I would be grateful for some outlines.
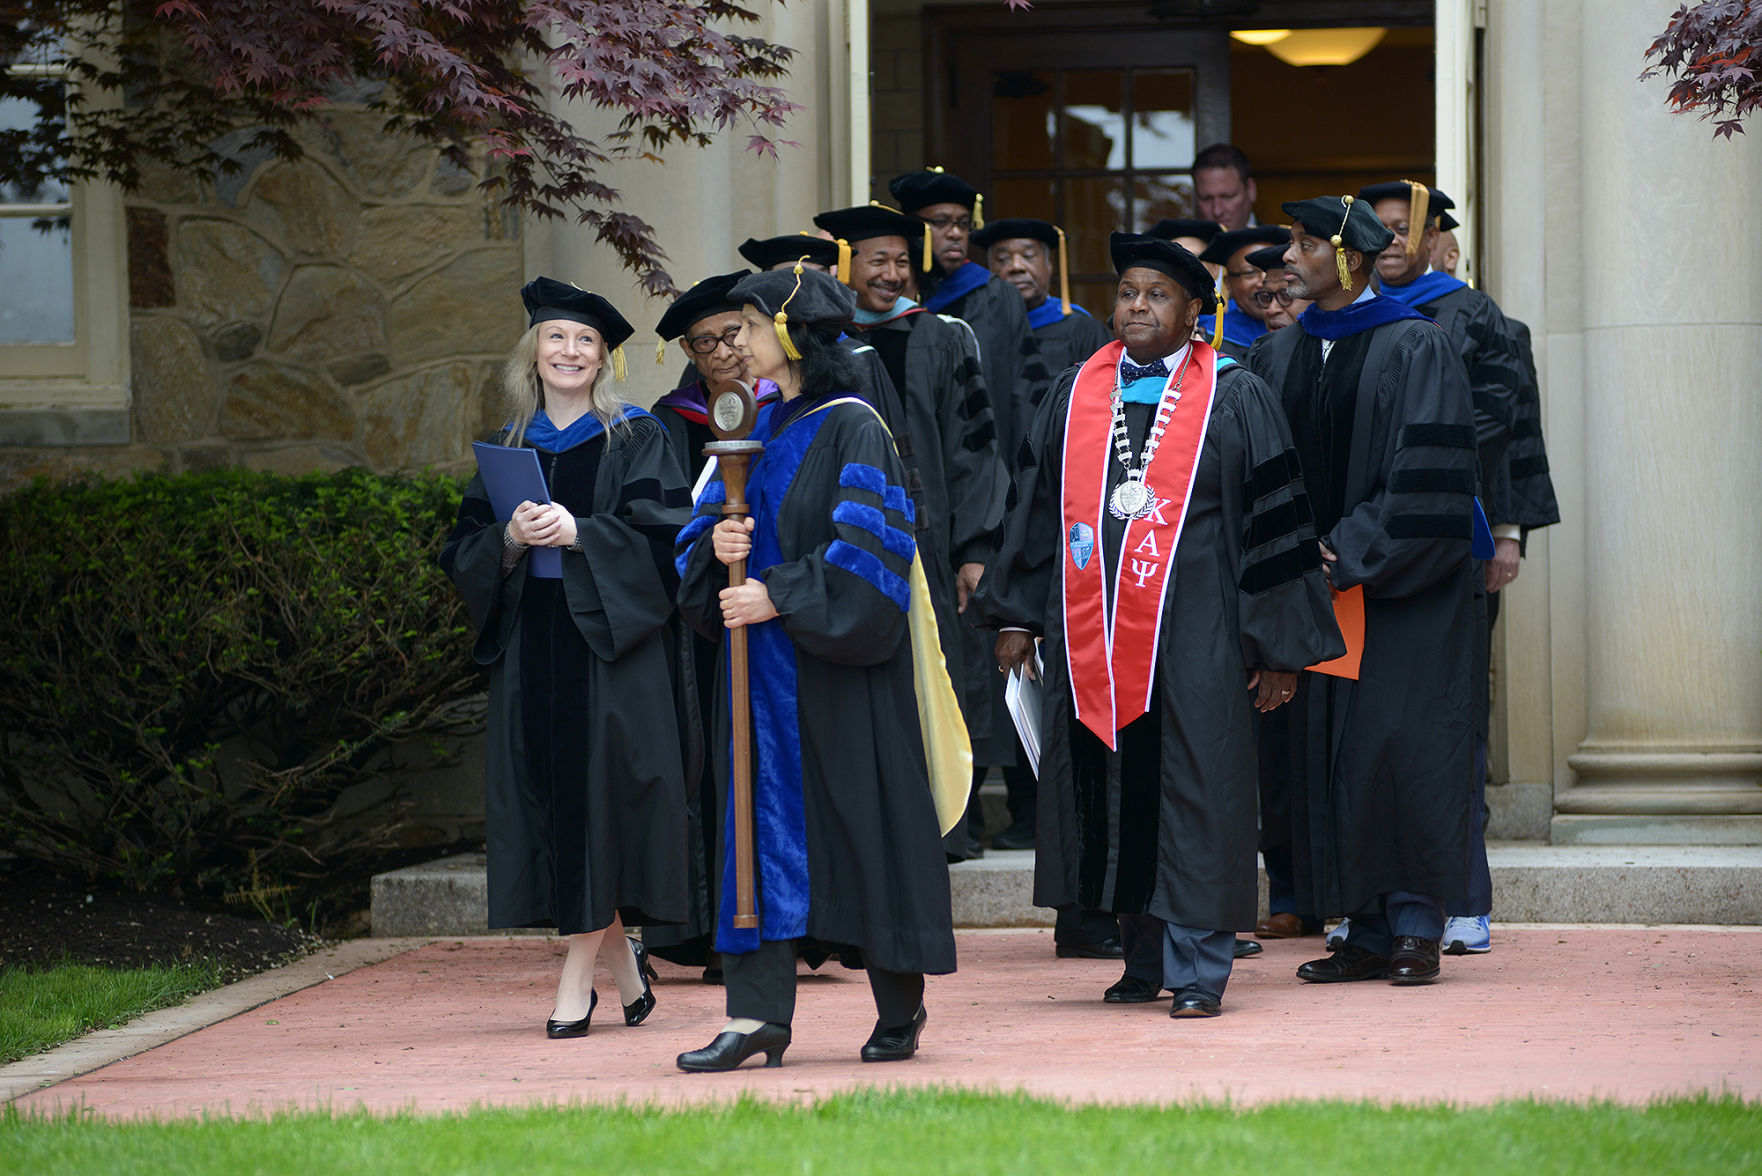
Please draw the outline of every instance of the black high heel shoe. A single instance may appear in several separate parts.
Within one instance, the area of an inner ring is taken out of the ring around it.
[[[904,1026],[882,1027],[879,1022],[860,1052],[862,1062],[880,1062],[906,1060],[915,1054],[921,1033],[927,1020],[926,1008],[921,1004],[911,1021]]]
[[[748,1035],[724,1030],[705,1048],[680,1054],[676,1060],[677,1068],[687,1072],[718,1072],[732,1070],[749,1058],[761,1052],[768,1056],[764,1068],[779,1068],[783,1054],[791,1041],[791,1026],[773,1023],[765,1023]]]
[[[593,1011],[597,1006],[597,991],[591,991],[590,996],[590,1006],[588,1014],[579,1020],[566,1022],[552,1019],[546,1022],[546,1034],[548,1038],[557,1039],[580,1037],[588,1034]]]
[[[638,941],[631,938],[630,942],[638,964],[639,976],[643,983],[643,992],[636,1000],[622,1006],[625,1024],[631,1028],[640,1025],[654,1009],[657,1003],[649,981],[658,978],[648,959],[648,950]]]
[[[626,938],[636,958],[640,974],[650,981],[658,982],[659,977],[650,960],[650,953],[641,940],[627,935]]]

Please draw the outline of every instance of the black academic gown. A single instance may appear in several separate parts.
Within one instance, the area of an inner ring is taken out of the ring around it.
[[[928,528],[917,531],[930,592],[937,610],[940,637],[950,677],[973,741],[991,733],[990,678],[996,678],[989,655],[964,638],[967,626],[958,611],[955,575],[962,563],[986,561],[1008,488],[1008,476],[985,382],[967,329],[919,309],[862,331],[861,338],[875,349],[902,396],[923,486],[921,510],[928,515]]]
[[[1279,393],[1286,411],[1322,539],[1339,556],[1331,578],[1336,589],[1364,588],[1365,636],[1360,676],[1356,681],[1306,672],[1291,704],[1265,717],[1261,732],[1267,789],[1290,795],[1297,909],[1323,916],[1371,911],[1380,895],[1405,890],[1449,902],[1465,892],[1472,773],[1477,617],[1470,546],[1477,460],[1473,405],[1464,370],[1445,332],[1431,321],[1408,318],[1338,340],[1324,368],[1320,342],[1299,324],[1266,335],[1252,349],[1248,365]]]
[[[480,477],[470,483],[439,561],[465,600],[476,629],[474,658],[490,668],[485,792],[490,928],[553,926],[566,935],[608,927],[616,914],[633,926],[684,922],[690,915],[685,782],[669,627],[676,579],[671,541],[689,517],[689,493],[660,423],[634,409],[618,428],[559,453],[538,451],[552,499],[575,509],[582,551],[562,551],[562,579],[530,577],[528,555],[502,575],[503,524],[496,519]]]
[[[1048,325],[1033,329],[1035,340],[1048,369],[1055,378],[1073,364],[1080,364],[1113,339],[1107,328],[1098,318],[1076,311],[1069,315],[1060,315]],[[1008,455],[1013,464],[1016,455],[1013,448]]]
[[[1019,291],[1005,279],[991,274],[982,285],[944,304],[933,293],[925,301],[926,309],[967,322],[977,343],[982,371],[990,397],[998,434],[1003,440],[1005,460],[1010,460],[1031,422],[1033,413],[1055,374],[1041,355],[1034,332],[1029,328],[1026,310]]]
[[[998,275],[988,275],[982,285],[944,304],[933,293],[925,302],[938,313],[964,322],[973,333],[1000,440],[998,453],[1006,466],[1013,467],[1017,450],[1054,374],[1041,355],[1018,289]],[[1002,685],[995,674],[984,673],[991,662],[990,640],[961,620],[961,656],[969,672],[969,693],[962,699],[977,766],[1011,765],[1015,762],[1016,738],[1004,705]],[[958,829],[951,842],[964,836]]]
[[[1255,713],[1246,683],[1254,670],[1294,671],[1342,653],[1285,420],[1267,386],[1236,364],[1222,370],[1162,616],[1151,709],[1121,731],[1116,753],[1075,719],[1065,642],[1062,570],[1067,555],[1060,514],[1066,417],[1076,368],[1062,372],[1036,416],[999,548],[970,607],[988,627],[1017,626],[1042,637],[1045,668],[1034,902],[1044,907],[1078,906],[1124,914],[1148,914],[1172,923],[1220,931],[1252,929],[1257,914]],[[1100,549],[1111,585],[1126,524],[1107,515]],[[1134,452],[1140,450],[1155,407],[1129,404],[1125,412]],[[1109,462],[1108,490],[1124,478],[1122,466]]]
[[[863,404],[840,404],[800,415],[810,404],[791,402],[766,410],[754,435],[767,444],[749,476],[748,499],[757,522],[748,573],[763,580],[780,617],[748,629],[755,738],[754,804],[761,927],[756,931],[732,928],[732,887],[725,873],[716,947],[723,952],[753,950],[758,942],[806,938],[860,950],[864,964],[889,971],[945,973],[955,970],[950,891],[923,751],[907,634],[912,514],[900,463],[881,421]],[[695,630],[720,641],[724,633],[717,594],[727,585],[727,567],[715,558],[709,536],[725,494],[719,478],[707,488],[695,517],[679,536],[680,609]],[[723,658],[711,743],[724,798],[730,769],[729,682]]]
[[[1528,325],[1516,320],[1507,318],[1520,354],[1527,379],[1524,394],[1516,405],[1511,441],[1497,481],[1493,522],[1515,524],[1527,531],[1559,523],[1560,515],[1543,438],[1540,391]]]

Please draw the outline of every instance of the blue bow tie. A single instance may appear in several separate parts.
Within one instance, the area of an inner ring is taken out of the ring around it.
[[[1139,366],[1127,360],[1122,360],[1120,367],[1120,381],[1123,387],[1141,379],[1155,378],[1166,380],[1170,374],[1163,360],[1159,360],[1147,366]]]

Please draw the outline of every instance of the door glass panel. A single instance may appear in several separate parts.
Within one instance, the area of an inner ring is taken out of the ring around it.
[[[1085,279],[1071,282],[1072,299],[1099,320],[1106,322],[1112,313],[1118,283],[1113,280]]]
[[[1063,114],[1064,148],[1063,167],[1068,170],[1098,169],[1120,169],[1126,166],[1126,130],[1123,106],[1124,92],[1124,70],[1073,70],[1066,72]]]
[[[1090,273],[1110,273],[1112,268],[1108,245],[1109,234],[1126,220],[1126,188],[1123,179],[1118,177],[1066,178],[1062,184],[1062,226],[1066,232],[1073,274]]]
[[[989,218],[1020,217],[1056,221],[1056,210],[1053,180],[1048,178],[1014,178],[995,181],[992,192],[986,196],[985,210]]]
[[[1016,170],[1053,168],[1055,131],[1053,78],[1048,72],[1007,71],[995,73],[992,105],[994,168]]]
[[[1196,152],[1195,135],[1195,72],[1190,69],[1139,69],[1132,72],[1131,165],[1134,169],[1186,168],[1190,166]]]
[[[1132,231],[1142,232],[1160,219],[1193,217],[1195,206],[1191,177],[1185,173],[1163,175],[1140,175],[1134,180]]]

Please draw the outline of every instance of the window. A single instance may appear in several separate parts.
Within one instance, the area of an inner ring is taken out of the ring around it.
[[[126,443],[129,439],[127,263],[122,196],[113,186],[94,183],[63,187],[53,182],[31,191],[0,184],[0,445]],[[59,44],[43,43],[6,65],[10,76],[57,80],[63,76]],[[27,127],[37,119],[36,103],[23,97],[0,100],[0,130]]]

